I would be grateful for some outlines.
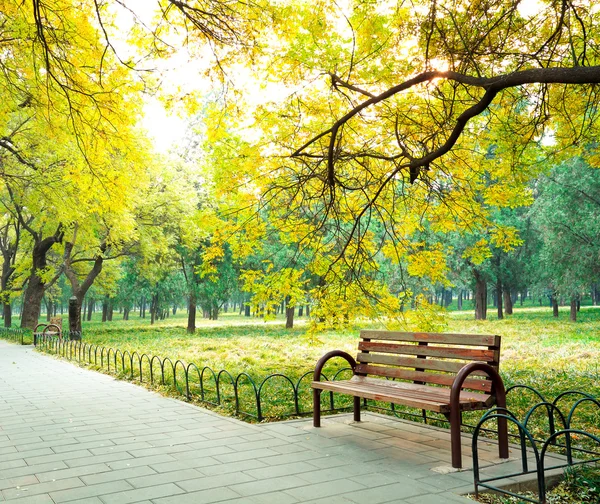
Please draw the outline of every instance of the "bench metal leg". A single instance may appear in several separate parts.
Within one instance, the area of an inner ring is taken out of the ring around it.
[[[452,467],[458,469],[462,468],[461,443],[461,413],[455,407],[450,414],[451,453],[452,463]]]
[[[506,418],[497,418],[498,433],[499,455],[500,459],[509,459],[508,437],[507,426],[507,422]],[[498,401],[498,408],[506,408],[506,399],[503,395]]]
[[[320,401],[321,390],[317,389],[313,389],[313,427],[320,427],[320,418],[321,414]]]
[[[360,422],[361,420],[361,398],[357,396],[354,396],[354,405],[353,409],[354,413],[354,421],[356,422]]]

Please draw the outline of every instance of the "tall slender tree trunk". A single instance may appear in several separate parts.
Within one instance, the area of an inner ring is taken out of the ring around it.
[[[463,289],[460,289],[458,294],[457,301],[457,310],[459,310],[459,311],[463,309]]]
[[[89,299],[88,302],[87,312],[87,316],[86,320],[89,321],[90,321],[92,317],[92,313],[94,312],[95,302],[95,300],[93,299]]]
[[[570,301],[570,320],[574,322],[577,320],[577,299],[576,297],[572,297]]]
[[[506,315],[512,315],[513,313],[513,302],[510,290],[509,290],[505,288],[503,291],[504,304],[505,310]]]
[[[151,300],[150,310],[151,320],[151,324],[152,326],[155,322],[157,318],[158,314],[158,294],[153,294]]]
[[[555,294],[553,294],[551,300],[553,311],[553,317],[558,318],[559,316],[559,306],[557,297],[555,292]]]
[[[503,319],[504,318],[503,313],[503,294],[502,283],[500,279],[498,279],[496,285],[496,293],[497,311],[497,315],[499,320]]]
[[[194,334],[196,329],[196,324],[195,326],[196,318],[196,298],[195,293],[191,293],[189,297],[188,304],[188,314],[187,333]]]
[[[475,306],[475,320],[485,320],[487,316],[487,282],[482,274],[478,270],[473,269],[473,273],[476,281],[475,288],[474,296]]]

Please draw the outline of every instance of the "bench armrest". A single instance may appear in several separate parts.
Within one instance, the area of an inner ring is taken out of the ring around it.
[[[313,380],[316,381],[320,381],[322,370],[327,361],[335,357],[342,357],[348,362],[354,372],[354,370],[357,364],[354,358],[346,352],[339,350],[335,350],[327,353],[322,357],[318,361],[315,368]]]
[[[484,362],[473,362],[467,364],[460,369],[455,378],[452,385],[450,397],[450,404],[458,404],[463,383],[470,374],[476,371],[482,371],[488,375],[492,382],[491,394],[495,396],[497,405],[501,407],[506,407],[506,394],[504,385],[501,377],[496,369],[490,365]]]

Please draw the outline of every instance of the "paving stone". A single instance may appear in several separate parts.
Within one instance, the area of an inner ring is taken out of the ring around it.
[[[25,486],[39,483],[39,480],[33,475],[27,475],[18,477],[4,479],[0,480],[0,490],[13,489],[17,487],[21,487]]]
[[[154,486],[127,491],[122,491],[100,496],[101,501],[105,504],[127,504],[137,502],[144,500],[157,499],[164,497],[176,496],[185,492],[175,484],[167,484]]]
[[[177,485],[189,492],[191,492],[213,488],[223,487],[227,486],[232,487],[232,485],[239,484],[256,480],[252,477],[242,472],[233,472],[231,473],[217,475],[213,475],[200,478],[177,482]]]
[[[78,488],[49,493],[52,500],[57,504],[64,502],[96,496],[100,496],[106,494],[120,492],[133,489],[133,487],[124,481],[115,481],[112,482],[94,485],[84,486]]]
[[[198,469],[201,473],[208,476],[226,474],[234,472],[240,472],[252,469],[254,470],[262,468],[267,468],[272,470],[273,466],[270,466],[260,460],[253,460],[244,460],[237,462],[233,462],[226,464],[219,464],[221,463],[207,465]]]
[[[15,504],[55,504],[53,500],[46,494],[42,494],[38,495],[30,496],[15,499],[11,501]]]
[[[366,487],[350,479],[339,479],[337,480],[324,482],[286,490],[287,493],[299,499],[303,499],[311,500],[340,495],[343,493],[358,491]]]
[[[305,501],[300,501],[285,492],[272,492],[270,493],[262,494],[255,496],[247,496],[224,501],[224,504],[296,504]]]
[[[260,479],[278,476],[293,475],[307,472],[314,471],[315,467],[309,463],[303,462],[295,462],[293,463],[285,464],[274,466],[264,466],[260,468],[253,468],[243,471],[247,474],[257,479]]]
[[[127,480],[131,484],[130,478],[145,477],[149,475],[156,475],[156,472],[154,471],[148,466],[143,465],[119,470],[110,470],[106,472],[103,472],[81,476],[81,480],[87,485],[90,485],[104,483],[112,481]]]
[[[72,459],[64,460],[65,464],[70,467],[77,467],[90,465],[96,463],[105,463],[110,466],[114,463],[118,461],[129,460],[133,461],[133,457],[129,453],[125,452],[120,452],[116,453],[112,453],[100,456],[96,455],[95,456],[90,454],[85,457],[76,458]]]
[[[79,478],[69,478],[60,480],[21,486],[18,488],[3,490],[3,495],[6,500],[16,499],[39,494],[47,494],[57,490],[72,489],[84,486],[84,484]]]
[[[176,459],[166,453],[161,455],[157,455],[145,457],[135,458],[130,455],[122,460],[110,461],[106,464],[113,470],[123,469],[132,467],[158,464],[175,462]]]
[[[100,474],[112,470],[105,464],[94,464],[90,465],[72,468],[48,471],[34,474],[40,482],[50,481],[73,477],[79,477],[91,474]]]
[[[246,496],[283,490],[306,485],[305,481],[296,476],[289,475],[287,476],[283,476],[234,485],[227,485],[233,490],[242,496]]]
[[[240,497],[234,491],[226,487],[222,488],[217,488],[201,491],[182,494],[180,495],[157,499],[153,499],[153,504],[210,504],[225,501]]]
[[[369,502],[369,504],[380,504],[390,502],[398,502],[402,499],[431,493],[431,489],[424,486],[419,485],[413,481],[407,479],[403,481],[388,485],[376,487],[375,489],[368,489],[356,491],[351,493],[343,493],[342,496],[354,502],[359,503]]]
[[[449,492],[446,492],[438,494],[423,495],[406,499],[406,504],[439,504],[443,503],[454,504],[472,504],[475,502],[462,496],[455,495]]]
[[[176,471],[161,473],[162,474],[153,473],[155,474],[136,477],[128,477],[126,478],[129,483],[136,488],[141,488],[145,487],[170,483],[176,483],[180,482],[179,486],[183,487],[183,484],[188,480],[203,478],[203,475],[199,472],[193,469],[185,469]]]

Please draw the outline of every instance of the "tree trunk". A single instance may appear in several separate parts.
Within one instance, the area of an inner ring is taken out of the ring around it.
[[[108,301],[107,320],[112,323],[114,311],[114,304],[112,299],[110,297]]]
[[[21,320],[21,328],[28,328],[33,330],[37,324],[42,300],[44,293],[45,285],[37,275],[36,273],[32,273],[28,281],[26,290],[25,291],[25,297],[22,309]]]
[[[124,307],[123,310],[123,320],[129,320],[130,307]]]
[[[158,294],[155,294],[152,296],[150,308],[151,322],[152,326],[155,322],[157,318],[158,312],[157,314],[158,308]]]
[[[553,295],[552,296],[551,300],[553,311],[553,317],[558,318],[559,316],[559,307],[557,298],[555,294]]]
[[[81,333],[82,329],[82,318],[81,316],[83,300],[83,296],[80,297],[76,296],[72,296],[69,301],[69,331]]]
[[[24,295],[21,318],[21,328],[27,328],[33,330],[37,324],[41,306],[42,299],[47,286],[44,280],[38,276],[38,272],[43,271],[47,268],[47,254],[52,246],[56,243],[62,242],[63,235],[62,226],[59,226],[55,234],[42,240],[37,233],[34,237],[35,243],[32,252],[32,266]]]
[[[503,313],[503,291],[502,284],[501,280],[498,279],[496,285],[496,293],[497,311],[497,315],[499,320],[503,319],[504,318]]]
[[[251,312],[250,305],[246,304],[244,310],[244,315],[245,317],[249,317],[251,316]]]
[[[102,321],[103,323],[107,321],[108,315],[108,300],[105,298],[102,303]]]
[[[194,334],[196,329],[195,320],[196,322],[196,298],[194,294],[190,294],[189,298],[188,307],[188,314],[187,333]]]
[[[92,313],[94,312],[95,302],[95,300],[93,299],[89,299],[88,303],[87,314],[87,321],[90,321],[92,317]]]
[[[571,298],[570,303],[570,319],[572,322],[576,322],[577,318],[577,299],[575,298]]]
[[[503,294],[504,300],[505,312],[508,316],[513,314],[513,300],[510,291],[506,289],[504,289]]]
[[[303,316],[303,307],[301,304],[298,308],[298,316],[301,317]]]
[[[460,289],[458,294],[457,303],[457,310],[459,310],[459,311],[463,309],[463,291],[464,290]]]
[[[294,321],[295,307],[286,307],[286,329],[290,329],[293,328]]]
[[[12,310],[11,303],[9,302],[3,304],[3,311],[4,327],[9,328],[12,326]]]
[[[475,320],[485,320],[487,316],[487,282],[481,273],[476,270],[472,270],[476,281],[474,296],[475,306]]]
[[[452,304],[453,298],[453,292],[452,288],[451,288],[447,290],[445,303],[445,307],[447,308]]]

